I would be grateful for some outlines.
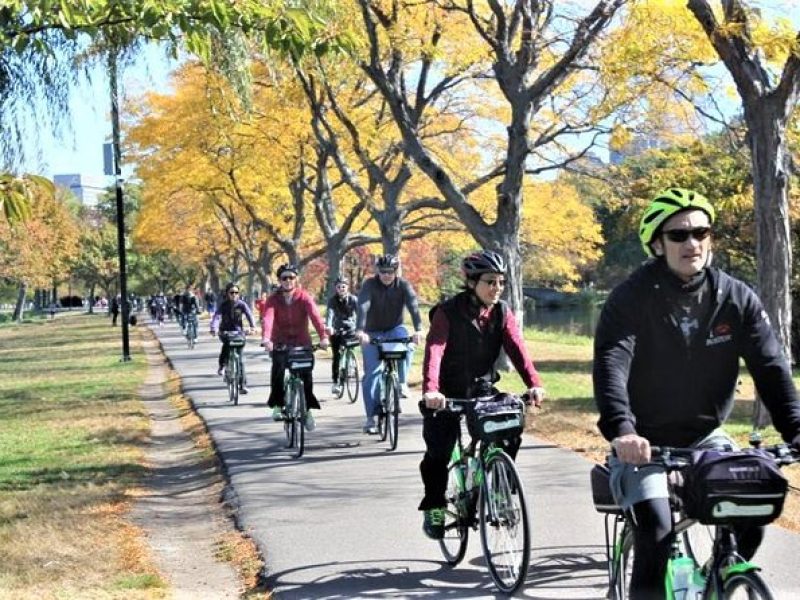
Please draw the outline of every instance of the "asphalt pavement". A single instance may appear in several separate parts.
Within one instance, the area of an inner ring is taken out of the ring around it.
[[[421,436],[421,418],[416,407],[418,392],[403,402],[398,449],[389,453],[388,444],[361,432],[364,416],[361,398],[355,404],[331,398],[330,354],[318,351],[315,369],[315,392],[323,408],[316,413],[317,429],[307,435],[305,456],[294,460],[285,446],[282,423],[273,422],[266,406],[270,364],[267,355],[254,339],[245,349],[249,394],[240,398],[239,406],[230,405],[222,379],[216,375],[219,342],[207,334],[207,321],[201,321],[201,341],[190,351],[174,322],[154,329],[168,358],[181,378],[183,390],[209,428],[230,481],[230,498],[238,507],[239,523],[253,538],[266,560],[268,584],[277,599],[426,598],[496,598],[482,555],[479,535],[472,531],[465,561],[453,569],[444,563],[437,543],[426,538],[421,530],[421,513],[416,509],[423,493],[418,468],[424,448]],[[602,600],[607,590],[603,519],[593,508],[589,483],[590,462],[577,454],[526,435],[517,460],[531,511],[533,551],[527,580],[516,598]],[[800,600],[800,536],[773,525],[756,559],[777,600]]]

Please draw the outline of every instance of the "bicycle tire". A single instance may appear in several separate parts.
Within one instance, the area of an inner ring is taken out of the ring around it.
[[[380,391],[378,403],[379,407],[379,413],[377,416],[378,429],[380,442],[387,441],[388,433],[387,397],[388,399],[387,391],[389,388],[390,378],[387,372],[382,375],[382,384],[379,389]]]
[[[521,480],[512,460],[505,452],[500,451],[490,457],[486,462],[483,485],[480,496],[480,533],[485,558],[492,578],[496,586],[502,593],[513,594],[524,582],[528,572],[531,546],[531,538],[528,511]]]
[[[335,399],[341,399],[344,395],[345,392],[344,387],[346,379],[345,362],[344,364],[345,358],[343,355],[340,360],[342,361],[342,365],[340,367],[335,380],[334,381],[335,384],[338,384],[338,391],[333,395]]]
[[[287,440],[286,448],[293,448],[295,444],[295,429],[294,425],[295,419],[294,415],[295,411],[292,393],[292,384],[288,379],[284,385],[284,430]]]
[[[735,573],[726,578],[723,588],[725,600],[775,600],[773,596],[763,579],[754,571]]]
[[[445,509],[444,537],[439,540],[440,549],[447,563],[451,566],[455,566],[463,560],[468,543],[469,531],[468,523],[472,516],[468,504],[465,488],[466,469],[462,462],[449,465],[446,495],[447,505]]]
[[[307,410],[303,385],[300,380],[295,379],[293,384],[294,394],[294,402],[295,406],[293,424],[295,431],[295,438],[296,442],[295,449],[294,458],[301,458],[304,452],[305,436],[305,419]]]
[[[626,524],[623,528],[617,541],[617,546],[612,550],[615,555],[609,559],[612,560],[610,586],[608,596],[609,600],[626,600],[629,596],[630,579],[631,575],[634,554],[633,545],[633,532],[630,526]]]
[[[360,385],[360,376],[358,364],[355,354],[352,349],[348,348],[346,352],[346,370],[344,382],[347,388],[347,392],[350,403],[355,403],[359,397]]]
[[[231,348],[228,358],[228,360],[225,371],[225,377],[228,393],[228,400],[233,403],[234,399],[235,389],[234,390],[235,382],[235,367],[232,353],[233,351]]]
[[[233,356],[233,360],[232,367],[233,365],[232,398],[234,406],[238,405],[241,373],[241,357],[235,349],[231,349]]]
[[[397,379],[394,375],[392,378],[391,392],[388,396],[387,417],[387,425],[390,451],[394,451],[397,447],[399,435],[399,413],[400,393],[399,384]]]

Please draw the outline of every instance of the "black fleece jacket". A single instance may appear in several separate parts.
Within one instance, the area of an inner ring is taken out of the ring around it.
[[[603,308],[595,336],[593,376],[595,398],[600,415],[598,426],[607,440],[629,433],[637,433],[656,445],[687,446],[703,438],[726,420],[732,409],[741,356],[749,370],[778,430],[785,441],[800,445],[800,404],[789,366],[760,301],[754,292],[742,282],[717,269],[707,269],[711,291],[710,310],[701,318],[700,327],[688,348],[677,325],[673,321],[665,292],[671,276],[662,258],[645,263],[611,293]]]

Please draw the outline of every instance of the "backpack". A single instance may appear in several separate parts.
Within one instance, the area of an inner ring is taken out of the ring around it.
[[[684,480],[683,496],[684,510],[688,517],[699,520],[703,524],[735,524],[744,522],[754,525],[765,525],[776,519],[781,513],[788,485],[774,459],[767,453],[757,450],[738,451],[734,452],[711,449],[696,451],[689,467],[683,470]]]

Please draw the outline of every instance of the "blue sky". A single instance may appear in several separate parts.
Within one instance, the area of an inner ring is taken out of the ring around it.
[[[42,174],[51,177],[56,174],[79,173],[85,175],[103,175],[103,144],[111,139],[110,102],[108,79],[99,67],[93,74],[91,82],[85,81],[73,91],[71,97],[73,133],[66,132],[62,139],[56,139],[47,131],[39,131],[39,150],[42,158],[37,160],[35,149],[29,152],[30,159],[22,167],[22,171]],[[154,45],[145,49],[132,66],[126,68],[121,78],[120,101],[124,104],[124,97],[136,96],[148,89],[168,91],[169,72],[177,65],[165,59],[163,51]]]

